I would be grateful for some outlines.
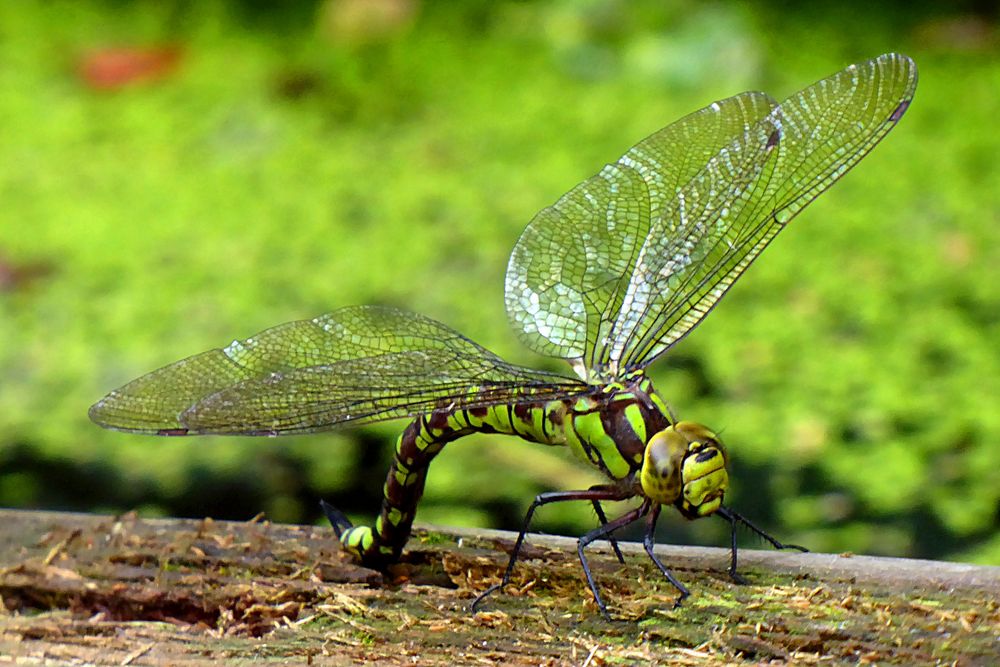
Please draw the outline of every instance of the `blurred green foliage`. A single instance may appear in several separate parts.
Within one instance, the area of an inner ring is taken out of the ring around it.
[[[848,64],[892,49],[909,53],[921,67],[921,82],[911,111],[882,146],[792,225],[701,328],[652,370],[658,386],[682,416],[721,428],[736,461],[733,505],[784,539],[822,549],[1000,562],[1000,132],[1000,65],[995,18],[928,7],[868,5],[699,2],[445,2],[332,0],[297,3],[33,1],[0,4],[0,456],[0,505],[247,518],[264,509],[274,520],[314,520],[320,495],[360,517],[374,516],[397,424],[291,439],[157,439],[102,431],[88,422],[85,409],[106,391],[155,367],[279,323],[358,303],[394,303],[438,318],[513,361],[566,370],[518,348],[503,311],[502,282],[507,255],[530,216],[645,136],[694,108],[745,89],[764,88],[779,98]],[[561,452],[501,438],[474,437],[447,448],[433,468],[417,520],[515,527],[532,495],[544,489],[582,487],[598,480]],[[99,82],[93,69],[112,48],[170,53],[137,81]],[[579,533],[595,520],[587,507],[544,509],[538,528]],[[721,541],[724,524],[664,522],[662,540]]]

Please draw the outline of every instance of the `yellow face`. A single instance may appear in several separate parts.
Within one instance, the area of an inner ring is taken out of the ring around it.
[[[640,482],[644,495],[659,504],[675,504],[684,515],[691,519],[710,515],[720,508],[725,491],[728,487],[727,458],[726,450],[715,434],[704,426],[691,422],[678,422],[653,436],[647,444],[640,474]]]

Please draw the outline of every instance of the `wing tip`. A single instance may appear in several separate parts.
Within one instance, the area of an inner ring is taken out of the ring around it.
[[[88,418],[98,426],[110,430],[128,433],[150,435],[177,436],[194,434],[190,429],[182,425],[178,419],[169,420],[163,419],[155,419],[155,415],[146,414],[127,409],[122,403],[122,395],[114,390],[88,408]]]
[[[92,404],[88,410],[88,417],[94,423],[104,428],[115,428],[115,424],[110,414],[109,406],[112,402],[114,397],[114,391]]]
[[[919,77],[918,68],[915,61],[907,55],[897,52],[890,52],[874,58],[871,62],[877,66],[885,65],[896,68],[898,72],[904,75],[904,88],[900,105],[893,114],[893,119],[897,120],[902,117],[913,97]]]
[[[889,116],[889,122],[895,123],[899,121],[908,109],[912,101],[912,97],[901,101]]]

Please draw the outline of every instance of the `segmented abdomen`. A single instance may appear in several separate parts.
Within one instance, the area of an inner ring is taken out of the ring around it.
[[[374,527],[360,526],[349,529],[340,537],[344,546],[368,564],[377,566],[397,560],[409,535],[416,507],[422,494],[430,463],[447,443],[474,432],[496,433],[514,435],[530,441],[553,446],[566,445],[581,460],[599,469],[612,480],[624,479],[640,468],[647,438],[671,423],[666,408],[643,377],[626,391],[620,384],[596,389],[591,393],[554,401],[512,404],[434,412],[411,422],[397,440],[394,459],[384,486],[382,508]]]

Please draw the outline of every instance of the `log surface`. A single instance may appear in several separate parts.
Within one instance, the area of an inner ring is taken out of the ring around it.
[[[241,523],[0,510],[0,662],[165,665],[241,664],[266,660],[283,664],[495,664],[526,665],[679,664],[840,663],[993,665],[1000,654],[1000,568],[951,563],[839,555],[740,550],[740,571],[750,583],[737,586],[727,575],[728,549],[658,546],[656,552],[693,594],[675,609],[676,593],[647,559],[640,545],[622,543],[627,563],[620,566],[605,545],[594,546],[589,559],[614,620],[608,623],[598,613],[581,574],[574,539],[532,535],[509,588],[489,599],[479,614],[467,612],[472,598],[502,575],[515,534],[497,531],[421,528],[412,537],[403,562],[384,574],[357,566],[341,553],[330,529],[255,521]]]

